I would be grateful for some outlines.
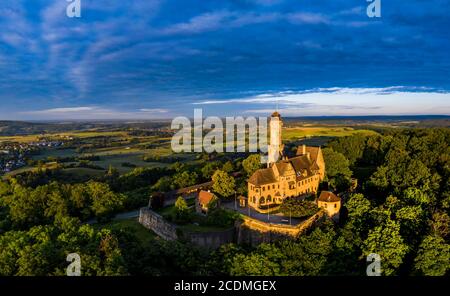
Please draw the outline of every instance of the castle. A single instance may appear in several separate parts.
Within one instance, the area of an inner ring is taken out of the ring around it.
[[[282,140],[282,128],[283,124],[279,112],[275,112],[271,115],[270,122],[270,141],[268,149],[268,168],[258,170],[248,179],[248,205],[258,211],[264,211],[283,203],[284,199],[317,192],[320,182],[324,179],[325,171],[325,163],[323,157],[321,148],[303,145],[297,148],[296,157],[288,158],[283,154],[284,147]]]

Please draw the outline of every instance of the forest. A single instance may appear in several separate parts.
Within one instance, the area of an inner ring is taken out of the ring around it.
[[[65,275],[67,254],[76,252],[82,257],[82,275],[295,275],[304,276],[327,275],[365,275],[367,265],[366,256],[372,253],[381,255],[382,275],[416,275],[437,276],[448,275],[450,269],[449,218],[450,202],[449,180],[450,174],[450,130],[446,128],[395,128],[368,135],[358,134],[332,139],[323,149],[328,174],[322,187],[345,194],[342,216],[338,224],[328,221],[295,240],[284,240],[252,247],[244,245],[229,244],[213,251],[201,249],[184,242],[167,242],[150,233],[146,236],[132,229],[101,226],[111,221],[115,214],[147,205],[152,192],[167,191],[209,180],[216,175],[226,179],[230,172],[242,172],[242,178],[216,189],[224,199],[234,191],[246,194],[245,178],[258,167],[255,155],[240,157],[227,157],[225,153],[213,156],[201,155],[195,164],[176,163],[163,168],[136,168],[122,175],[112,167],[102,176],[72,180],[57,168],[32,171],[16,175],[0,182],[0,275]],[[357,189],[350,191],[351,178],[358,180]]]

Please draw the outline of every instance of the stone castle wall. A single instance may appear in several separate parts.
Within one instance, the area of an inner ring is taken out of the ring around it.
[[[207,232],[198,232],[185,234],[187,240],[194,244],[205,248],[216,249],[225,244],[235,242],[235,228],[231,226],[231,228],[223,231]]]
[[[282,239],[291,238],[295,238],[322,221],[327,217],[326,213],[323,209],[305,221],[295,226],[288,225],[267,223],[245,216],[242,221],[237,221],[234,227],[226,230],[205,232],[183,232],[175,225],[167,221],[160,215],[148,208],[142,208],[140,211],[139,222],[145,227],[151,230],[165,240],[184,240],[204,248],[215,249],[225,244],[234,242],[240,244],[258,245],[258,244],[271,242]]]
[[[243,221],[236,224],[237,234],[236,242],[239,244],[243,244],[258,245],[258,244],[271,242],[282,239],[291,238],[296,238],[309,229],[322,221],[326,218],[326,214],[324,210],[320,210],[320,211],[303,222],[295,226],[278,224],[266,223],[246,216]]]
[[[177,230],[175,225],[167,221],[160,215],[153,211],[148,208],[140,208],[139,223],[156,233],[159,236],[166,240],[174,240],[178,239]]]
[[[139,219],[140,224],[156,233],[159,236],[164,239],[173,241],[178,239],[188,241],[196,245],[201,247],[214,249],[219,247],[224,244],[230,243],[235,241],[235,227],[221,231],[199,232],[183,232],[175,225],[167,221],[162,216],[148,208],[141,208]]]

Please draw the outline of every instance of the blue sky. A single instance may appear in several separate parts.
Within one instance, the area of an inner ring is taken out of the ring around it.
[[[133,1],[81,0],[81,18],[67,18],[66,13],[67,2],[63,0],[1,0],[0,8],[0,119],[150,119],[193,114],[193,108],[204,108],[204,115],[265,115],[277,106],[285,116],[334,115],[407,114],[450,114],[450,0],[382,0],[381,18],[369,18],[366,13],[367,0],[137,0]]]

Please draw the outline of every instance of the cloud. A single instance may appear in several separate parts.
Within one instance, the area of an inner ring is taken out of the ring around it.
[[[144,108],[139,110],[140,112],[149,113],[166,113],[170,111],[166,109],[154,108],[152,109]]]
[[[267,23],[279,20],[283,17],[280,13],[269,13],[247,12],[244,13],[237,11],[219,10],[198,15],[185,22],[177,23],[164,28],[160,30],[159,34],[165,35],[186,34],[197,34],[228,28],[238,28],[246,25]]]
[[[296,13],[289,14],[288,13],[287,18],[291,23],[296,24],[326,24],[330,23],[330,18],[325,15],[318,13],[298,12]]]
[[[42,110],[26,111],[21,112],[21,113],[28,114],[43,114],[41,115],[50,114],[56,114],[71,113],[78,112],[91,111],[97,109],[94,107],[69,107],[65,108],[55,108]]]
[[[414,87],[392,86],[381,88],[355,88],[343,87],[319,88],[300,91],[289,91],[261,94],[249,97],[218,100],[208,100],[191,103],[195,105],[229,105],[227,104],[250,106],[267,106],[270,108],[254,108],[248,109],[243,113],[269,113],[269,110],[274,110],[278,104],[283,113],[291,115],[338,115],[405,114],[450,114],[450,92],[442,91],[425,87]]]
[[[119,108],[113,108],[101,106],[89,106],[87,107],[82,106],[78,107],[64,107],[39,110],[23,111],[17,113],[33,117],[35,119],[87,119],[85,120],[94,119],[141,119],[166,118],[170,111],[169,109],[155,108],[143,108],[136,110],[123,110]]]
[[[200,102],[212,111],[234,114],[246,110],[274,108],[273,98],[278,96],[280,108],[304,108],[311,110],[320,106],[330,106],[332,100],[344,112],[348,112],[345,106],[383,107],[377,112],[391,112],[383,106],[402,112],[400,104],[404,105],[408,112],[446,112],[449,104],[442,101],[447,96],[435,90],[412,90],[400,89],[375,93],[375,87],[390,85],[420,85],[450,90],[448,75],[450,64],[448,29],[450,19],[446,13],[450,5],[445,0],[409,1],[407,5],[400,1],[394,1],[384,8],[381,20],[369,19],[365,12],[368,3],[344,0],[321,1],[271,0],[202,1],[190,0],[82,1],[82,19],[70,19],[65,15],[66,1],[3,1],[0,8],[0,119],[16,116],[25,105],[31,110],[46,110],[56,106],[100,106],[95,110],[79,111],[94,117],[101,113],[106,116],[166,116],[171,112],[190,113],[191,102]],[[147,106],[170,110],[166,113],[140,111]],[[21,113],[21,119],[47,115]],[[350,87],[350,91],[330,89],[334,85]],[[357,93],[357,88],[363,86],[371,88],[367,93]],[[74,112],[52,112],[59,115],[78,115]],[[228,101],[232,104],[220,104],[215,101]],[[127,107],[118,108],[124,101]]]

